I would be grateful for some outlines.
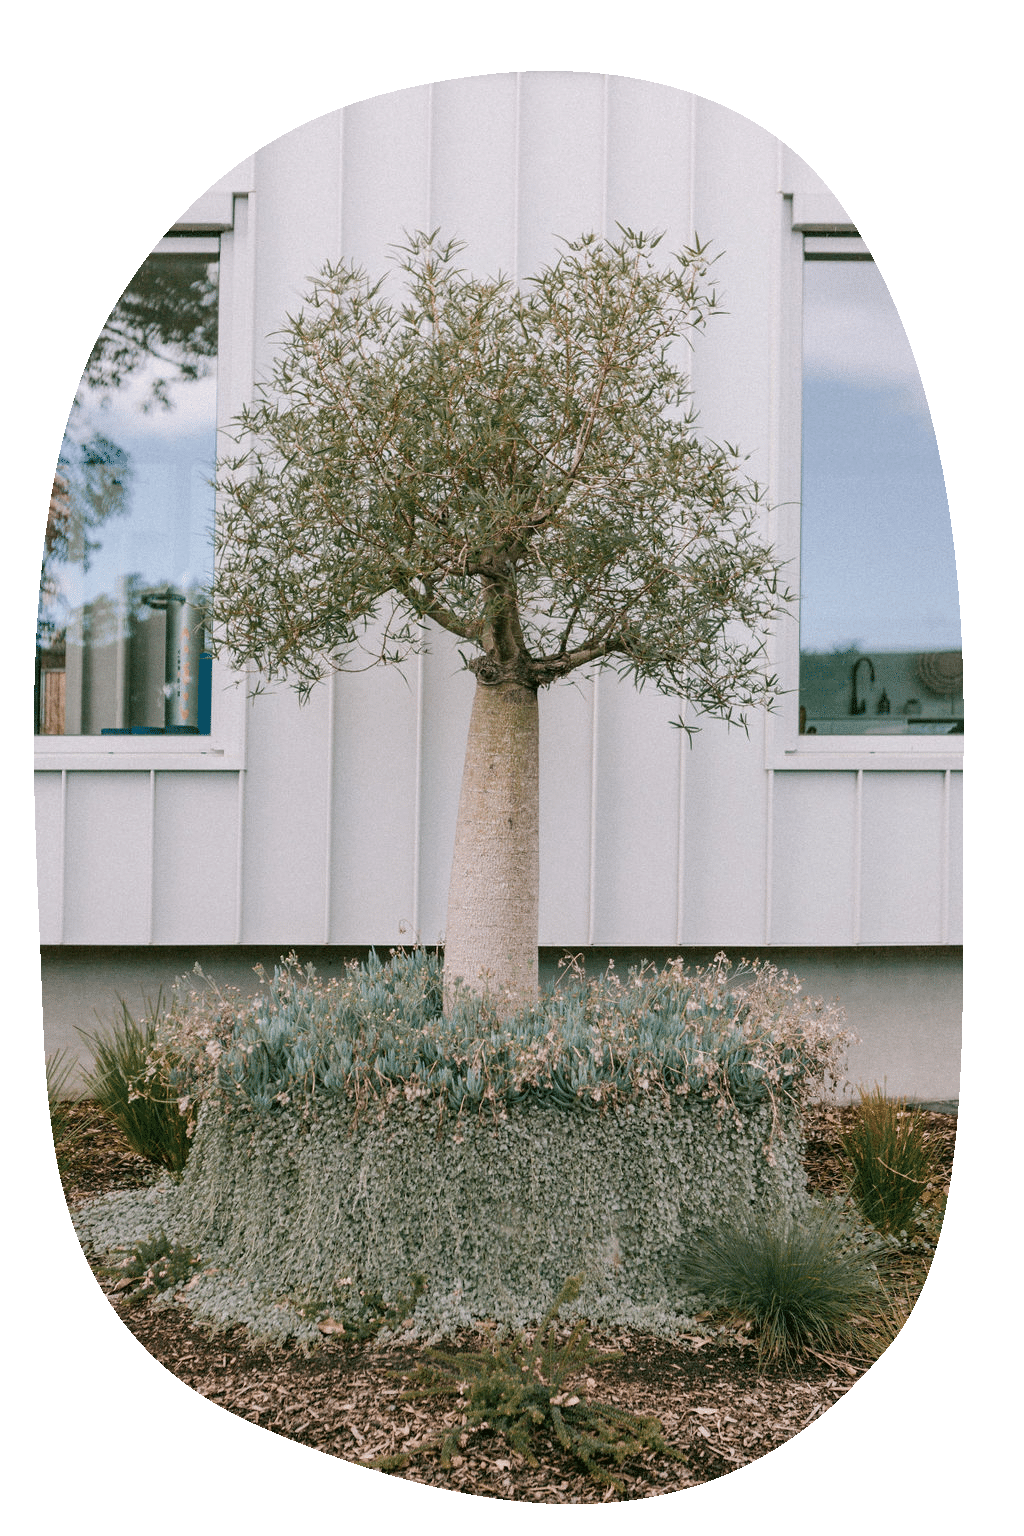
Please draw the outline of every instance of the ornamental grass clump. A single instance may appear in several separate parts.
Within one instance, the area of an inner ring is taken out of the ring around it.
[[[804,1350],[848,1344],[854,1339],[863,1313],[873,1312],[880,1294],[874,1251],[857,1237],[841,1205],[831,1204],[809,1208],[798,1214],[771,1208],[733,1211],[682,1250],[676,1270],[681,1285],[706,1297],[709,1303],[755,1325],[758,1350],[763,1359],[785,1359],[799,1356]]]
[[[523,1333],[483,1351],[451,1353],[434,1349],[425,1352],[423,1363],[405,1377],[409,1384],[399,1400],[411,1402],[447,1397],[457,1399],[457,1418],[444,1434],[419,1446],[415,1452],[377,1459],[368,1464],[386,1472],[401,1470],[416,1456],[439,1452],[441,1465],[446,1468],[475,1432],[488,1431],[501,1436],[531,1467],[539,1464],[533,1447],[538,1434],[549,1433],[598,1481],[622,1493],[623,1486],[606,1465],[620,1466],[630,1457],[651,1452],[682,1461],[682,1454],[666,1442],[659,1419],[638,1416],[616,1406],[588,1400],[585,1389],[595,1384],[587,1375],[589,1367],[619,1356],[596,1353],[589,1331],[579,1320],[563,1341],[556,1321],[561,1308],[579,1298],[581,1276],[568,1278],[532,1337]]]
[[[150,1002],[143,1020],[137,1023],[122,999],[120,1016],[106,1034],[90,1035],[80,1031],[94,1053],[94,1069],[84,1074],[85,1089],[101,1110],[117,1125],[134,1151],[174,1174],[183,1170],[191,1147],[190,1136],[195,1117],[194,1108],[181,1092],[181,1053],[164,1048],[158,1059],[155,1050],[162,1003],[159,996],[155,1006]]]
[[[65,1049],[45,1055],[45,1069],[49,1119],[58,1168],[62,1174],[67,1172],[73,1163],[83,1139],[85,1123],[78,1111],[78,1100],[67,1092],[67,1085],[75,1064],[74,1060]]]
[[[842,1149],[852,1168],[851,1191],[864,1218],[880,1232],[896,1235],[909,1230],[918,1204],[934,1174],[934,1160],[928,1142],[926,1125],[920,1113],[908,1108],[905,1098],[889,1099],[877,1085],[870,1091],[861,1088],[853,1127],[841,1138]]]

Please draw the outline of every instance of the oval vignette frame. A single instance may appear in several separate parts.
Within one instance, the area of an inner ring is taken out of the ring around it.
[[[78,1421],[79,1438],[66,1445],[66,1453],[72,1458],[83,1453],[84,1447],[89,1447],[92,1451],[103,1450],[103,1440],[93,1432],[88,1419],[80,1415],[90,1400],[88,1392],[83,1392],[83,1382],[88,1382],[90,1376],[95,1379],[98,1358],[97,1345],[101,1350],[107,1365],[116,1373],[124,1373],[123,1382],[119,1382],[114,1397],[124,1405],[124,1387],[130,1385],[144,1404],[144,1412],[154,1414],[154,1422],[161,1425],[161,1433],[170,1431],[169,1453],[177,1440],[179,1456],[186,1452],[192,1455],[197,1449],[197,1436],[193,1435],[192,1428],[186,1421],[195,1406],[190,1403],[185,1413],[178,1409],[177,1402],[183,1401],[183,1393],[167,1392],[167,1384],[160,1379],[160,1368],[137,1359],[138,1351],[130,1339],[124,1339],[127,1350],[115,1343],[109,1323],[115,1319],[101,1317],[87,1299],[78,1298],[76,1303],[72,1303],[72,1315],[77,1316],[84,1328],[84,1334],[81,1342],[64,1339],[64,1347],[56,1353],[55,1366],[65,1369],[64,1390],[74,1397],[75,1389],[79,1394],[77,1400],[81,1405]],[[738,1513],[740,1506],[746,1500],[740,1491],[732,1495],[731,1484],[751,1484],[751,1498],[755,1498],[755,1487],[759,1496],[761,1488],[773,1483],[772,1476],[760,1476],[762,1471],[766,1471],[770,1462],[786,1463],[795,1477],[803,1481],[805,1470],[808,1477],[808,1488],[817,1481],[810,1465],[819,1454],[824,1462],[831,1461],[833,1473],[838,1462],[833,1451],[830,1459],[826,1451],[826,1440],[831,1434],[831,1425],[823,1424],[820,1428],[826,1433],[804,1432],[799,1442],[793,1442],[772,1455],[767,1462],[760,1462],[747,1470],[745,1478],[728,1478],[723,1485],[707,1485],[714,1488],[715,1511]],[[61,1228],[60,1211],[54,1201],[54,1181],[48,1169],[40,1166],[40,1177],[37,1182],[37,1193],[42,1205],[52,1208],[51,1229],[43,1239],[49,1254],[63,1270],[64,1275],[70,1275],[76,1263],[81,1274],[81,1260],[75,1259],[74,1242],[69,1243],[65,1222]],[[219,1430],[214,1430],[211,1423],[204,1425],[200,1438],[206,1436],[207,1430],[219,1442],[218,1449],[224,1455],[238,1458],[238,1465],[249,1464],[253,1468],[266,1450],[266,1444],[259,1444],[247,1425],[225,1425]],[[280,1457],[282,1476],[276,1480],[281,1487],[267,1489],[267,1501],[260,1507],[268,1513],[273,1508],[284,1508],[284,1485],[292,1476],[312,1479],[315,1474],[309,1466],[309,1456],[301,1463],[293,1455],[289,1462],[289,1449],[275,1444],[274,1456]],[[152,224],[152,214],[142,215],[140,211],[129,224],[136,231],[130,235],[130,257],[111,259],[107,271],[116,266],[120,267],[120,272],[130,274],[133,256],[146,245],[147,233],[137,233],[149,219]],[[844,1429],[842,1434],[837,1424],[834,1438],[842,1438],[847,1427],[855,1435],[855,1444],[870,1456],[870,1445],[877,1447],[877,1439],[873,1439],[866,1427],[860,1424],[860,1431],[854,1421],[857,1414],[857,1399],[864,1390],[862,1385],[850,1403],[849,1418],[843,1413]],[[77,356],[71,354],[71,347],[64,354],[64,361],[60,363],[61,381],[60,390],[54,390],[54,395],[63,391],[64,399],[68,394],[68,381],[74,390],[75,370],[80,369],[80,333],[89,331],[89,320],[82,326],[78,326]],[[123,1444],[117,1457],[118,1473],[124,1473],[124,1455],[132,1463],[132,1451],[139,1459],[136,1465],[143,1465],[144,1436],[127,1433],[127,1444]],[[910,1338],[900,1340],[900,1347],[892,1353],[892,1358],[882,1362],[884,1369],[882,1373],[879,1366],[872,1368],[872,1377],[877,1373],[886,1376],[896,1375],[902,1369],[900,1356],[909,1352]],[[89,315],[103,319],[104,303],[109,310],[109,295],[118,287],[115,280],[114,287],[107,283],[99,299],[95,288],[89,301]],[[40,450],[34,470],[34,485],[46,483],[46,463],[51,469],[55,456],[52,452],[47,453]],[[45,1152],[42,1139],[38,1133],[38,1104],[26,1117],[26,1123],[36,1128],[27,1132],[41,1152]],[[729,91],[728,98],[718,97],[734,111],[743,112],[742,87],[738,82],[734,90]],[[882,270],[887,274],[885,240],[872,241],[872,231],[867,220],[866,236],[872,249],[877,249]],[[679,79],[664,82],[674,84],[684,89],[691,89],[697,94],[712,95],[711,87],[702,88],[702,81]],[[38,999],[32,990],[38,984],[30,974],[25,994],[30,1014],[37,1018]],[[203,1463],[203,1475],[210,1479],[210,1487],[215,1488],[216,1484],[212,1461]],[[190,164],[198,164],[201,160],[201,149],[194,142],[190,148]],[[402,1496],[398,1492],[390,1502],[390,1514],[399,1514]],[[31,571],[32,539],[25,539],[26,550],[25,569]],[[161,194],[156,197],[150,197],[146,206],[150,211],[159,203],[166,205],[166,198]],[[119,253],[128,249],[124,233],[120,233],[114,243]],[[940,429],[940,448],[943,453],[944,465],[949,480],[949,468],[946,463],[946,439]],[[40,1299],[49,1294],[55,1299],[63,1294],[63,1286],[49,1293],[44,1285],[40,1290]],[[396,89],[407,84],[419,83],[408,76],[396,81],[391,88]],[[950,492],[950,502],[953,512],[953,528],[957,526],[955,496]],[[125,1432],[131,1428],[126,1415],[121,1415],[121,1420],[114,1416]],[[920,1318],[921,1334],[927,1326],[935,1330],[935,1322]],[[916,1400],[922,1413],[926,1413],[926,1405],[923,1400],[923,1393],[918,1393]],[[481,74],[485,69],[459,69],[459,74]],[[366,92],[348,92],[347,100],[358,100]],[[367,1505],[367,1511],[375,1507],[379,1496],[375,1494]],[[910,338],[915,344],[915,330],[911,320],[909,326]],[[18,861],[23,857],[25,845],[18,843]],[[327,1503],[327,1489],[320,1478],[323,1500]],[[957,1204],[960,1191],[955,1187],[953,1206]],[[301,1447],[294,1447],[299,1456],[307,1455]],[[219,1415],[217,1421],[226,1421],[230,1415]],[[958,1183],[960,1183],[961,1161],[958,1159]],[[11,784],[16,793],[21,793],[21,786]],[[26,1081],[31,1080],[31,1069],[26,1069]],[[811,1514],[811,1508],[803,1503],[805,1514]],[[397,1489],[399,1479],[388,1479]],[[264,135],[264,141],[271,137],[276,137],[276,126],[274,134]],[[963,557],[958,538],[958,559]],[[927,1382],[927,1372],[917,1380]],[[837,1410],[832,1410],[827,1419],[837,1415]],[[775,1482],[775,1491],[781,1491],[781,1485]],[[640,1511],[622,1511],[639,1516]],[[251,1454],[245,1439],[254,1447]],[[17,650],[12,633],[12,650]],[[99,328],[96,323],[92,328],[93,335]],[[961,586],[967,580],[961,573]],[[410,1505],[410,1513],[416,1510],[416,1505]],[[52,448],[52,429],[48,438]],[[444,1511],[451,1514],[454,1523],[454,1510]],[[12,614],[17,613],[17,608],[12,604]],[[918,1321],[916,1317],[913,1326],[917,1331]],[[846,1457],[851,1451],[851,1447],[846,1446]],[[32,868],[18,862],[20,868]],[[700,1498],[705,1498],[705,1490],[701,1490]],[[97,1346],[92,1345],[91,1338],[95,1338]],[[669,1507],[677,1501],[669,1499]],[[27,1180],[26,1187],[31,1187],[31,1180]],[[424,1504],[431,1495],[424,1495]],[[120,229],[127,230],[127,224],[123,224]],[[43,439],[43,449],[46,449],[46,439]],[[677,1511],[672,1507],[669,1513],[673,1514]],[[817,1486],[817,1494],[821,1494],[821,1488]],[[447,1505],[455,1502],[448,1498]],[[338,99],[332,104],[342,104]],[[37,1043],[32,1047],[37,1053]],[[922,1351],[918,1349],[916,1353],[919,1357]],[[40,461],[44,468],[37,468]],[[503,1518],[509,1511],[502,1511]],[[848,199],[854,204],[855,197]],[[924,1440],[919,1447],[924,1449]],[[106,252],[102,260],[106,263]],[[847,1409],[845,1403],[840,1409]],[[113,1442],[115,1436],[108,1436]],[[239,1429],[243,1438],[238,1437]],[[931,1307],[929,1294],[927,1301]],[[908,1347],[904,1351],[904,1341]],[[867,1445],[863,1444],[867,1435]],[[60,408],[55,415],[60,415]]]

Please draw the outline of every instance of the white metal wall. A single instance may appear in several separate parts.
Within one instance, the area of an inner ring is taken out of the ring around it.
[[[257,372],[269,361],[272,333],[324,259],[343,254],[379,271],[404,230],[439,226],[468,240],[467,265],[525,275],[554,255],[553,236],[589,229],[664,228],[671,249],[698,233],[726,252],[718,266],[729,315],[714,321],[691,366],[704,428],[753,452],[752,472],[765,481],[785,480],[778,460],[780,192],[795,163],[772,136],[722,107],[665,87],[613,77],[553,73],[483,77],[418,88],[359,104],[306,125],[256,154],[246,214],[252,287],[244,310],[247,333],[221,365],[237,396],[240,357],[253,354]],[[216,770],[56,766],[37,773],[41,939],[46,944],[192,945],[434,942],[443,936],[447,878],[472,684],[445,636],[403,670],[338,675],[302,709],[284,689],[247,705],[243,767]],[[960,942],[960,774],[946,764],[785,768],[774,767],[761,720],[752,720],[750,737],[708,724],[692,749],[669,725],[674,701],[603,678],[580,678],[542,695],[542,873],[540,942],[544,945],[720,946],[946,944]],[[236,249],[225,274],[249,271]]]

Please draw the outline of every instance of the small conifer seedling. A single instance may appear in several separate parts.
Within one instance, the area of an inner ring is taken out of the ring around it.
[[[171,1242],[163,1231],[150,1238],[140,1241],[119,1265],[108,1267],[101,1272],[112,1278],[118,1277],[115,1291],[125,1291],[130,1302],[140,1302],[183,1283],[191,1277],[199,1262],[197,1256],[184,1246]]]
[[[415,1455],[440,1450],[441,1465],[447,1467],[473,1431],[487,1427],[504,1437],[531,1467],[539,1464],[531,1446],[535,1435],[546,1430],[582,1463],[592,1478],[622,1493],[623,1485],[606,1464],[621,1466],[629,1457],[652,1452],[682,1461],[681,1453],[667,1443],[658,1419],[638,1416],[615,1406],[589,1401],[580,1391],[588,1367],[605,1358],[594,1351],[589,1330],[579,1320],[564,1341],[559,1336],[557,1313],[579,1296],[581,1277],[569,1277],[532,1338],[520,1332],[508,1346],[497,1342],[491,1349],[475,1352],[427,1351],[425,1361],[406,1378],[410,1383],[401,1400],[411,1401],[442,1396],[456,1397],[462,1412],[444,1435],[419,1447]],[[380,1470],[397,1471],[409,1464],[412,1454],[383,1457],[369,1464]]]

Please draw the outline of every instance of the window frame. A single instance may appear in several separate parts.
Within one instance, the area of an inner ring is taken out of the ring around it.
[[[206,771],[238,771],[245,766],[247,679],[219,656],[212,663],[211,729],[209,735],[137,736],[34,736],[36,770],[148,771],[155,769]],[[223,194],[217,199],[203,198],[167,231],[166,239],[217,234],[220,238],[218,330],[217,428],[219,434],[250,396],[253,367],[252,324],[253,280],[252,210],[248,193]]]
[[[770,532],[775,548],[786,559],[785,578],[789,590],[800,593],[803,358],[803,308],[804,236],[839,235],[859,239],[858,229],[831,195],[782,194],[778,268],[776,353],[777,403],[773,450],[773,507]],[[799,735],[799,691],[800,657],[798,608],[796,604],[775,628],[769,648],[770,665],[779,678],[782,694],[777,707],[766,716],[765,767],[775,770],[800,769],[955,770],[963,767],[964,737],[926,735],[886,736],[863,733],[831,736]]]

